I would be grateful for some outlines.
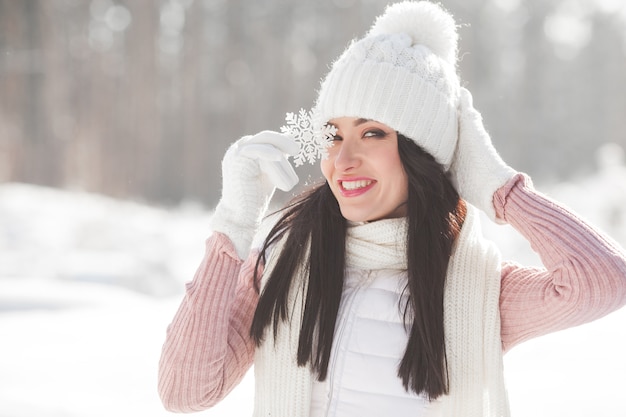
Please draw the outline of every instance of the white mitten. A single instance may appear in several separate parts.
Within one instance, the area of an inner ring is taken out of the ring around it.
[[[493,200],[494,193],[511,179],[517,172],[506,164],[501,158],[493,146],[489,135],[486,131],[480,114],[473,106],[472,94],[466,88],[461,88],[459,108],[459,138],[450,169],[451,177],[453,183],[461,197],[471,204],[485,212],[493,221],[497,221]]]
[[[287,155],[296,155],[300,146],[289,136],[274,131],[264,131],[252,136],[245,136],[230,146],[222,160],[222,196],[211,219],[211,229],[225,234],[230,238],[239,256],[244,259],[248,256],[252,240],[276,187],[286,192],[296,185],[299,180],[292,166],[287,160]]]

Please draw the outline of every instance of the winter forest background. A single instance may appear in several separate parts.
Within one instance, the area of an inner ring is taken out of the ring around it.
[[[0,417],[50,416],[55,417],[165,415],[156,396],[156,363],[166,327],[202,255],[209,215],[220,194],[220,162],[227,145],[243,135],[281,127],[286,113],[311,107],[321,77],[351,39],[362,36],[387,3],[382,0],[0,0]],[[460,72],[503,158],[516,169],[530,173],[539,189],[566,203],[625,246],[626,242],[626,4],[621,0],[441,0],[460,22]],[[594,323],[541,338],[514,349],[505,360],[514,416],[624,416],[623,392],[626,387],[626,310]],[[485,233],[500,245],[505,257],[536,264],[537,258],[512,230],[484,222]],[[251,415],[251,381],[249,376],[227,401],[204,415]],[[302,185],[317,174],[315,168],[298,168]],[[278,194],[277,203],[293,195]]]
[[[331,0],[307,1],[267,0],[128,0],[0,0],[0,179],[99,192],[112,196],[172,205],[190,199],[211,205],[219,199],[221,157],[228,144],[243,135],[266,129],[279,129],[286,112],[311,107],[321,77],[351,39],[362,36],[387,0]],[[510,164],[540,180],[557,180],[594,171],[594,150],[607,141],[626,146],[626,10],[621,0],[448,0],[443,3],[460,22],[460,73],[471,91],[501,154]]]

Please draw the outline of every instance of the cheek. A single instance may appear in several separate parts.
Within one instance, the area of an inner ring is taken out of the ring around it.
[[[392,182],[396,185],[396,194],[401,198],[407,199],[408,195],[408,178],[407,174],[402,165],[402,163],[397,152],[388,155],[389,158],[388,161],[392,161],[387,167],[388,171],[386,171],[390,173],[390,178],[394,178]]]
[[[401,193],[403,201],[406,201],[408,198],[408,185],[409,187],[408,181],[408,177],[406,174],[406,172],[402,171],[402,182],[401,180],[402,188]]]
[[[325,158],[327,159],[323,159],[320,163],[320,167],[322,174],[327,181],[330,179],[332,172],[332,168],[333,164],[331,163],[330,158]]]

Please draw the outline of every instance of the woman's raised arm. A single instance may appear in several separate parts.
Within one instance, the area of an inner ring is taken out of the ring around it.
[[[178,412],[190,412],[204,410],[218,403],[239,383],[253,362],[255,345],[249,334],[250,326],[258,299],[257,293],[253,286],[254,254],[245,263],[241,260],[230,240],[222,233],[216,233],[207,240],[205,256],[192,281],[187,284],[185,297],[168,329],[159,364],[159,394],[166,409]]]
[[[592,321],[613,312],[626,304],[626,255],[621,247],[560,204],[535,191],[529,178],[520,173],[494,195],[494,205],[498,218],[509,223],[529,241],[534,251],[538,253],[545,268],[526,268],[513,263],[503,264],[500,304],[503,347],[505,351],[526,340],[552,332]]]

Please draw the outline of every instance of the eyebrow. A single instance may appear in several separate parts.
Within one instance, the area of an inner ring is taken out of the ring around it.
[[[365,123],[373,121],[371,119],[361,118],[357,118],[353,123],[353,124],[355,127]],[[329,121],[328,125],[333,126],[336,128],[338,128],[339,127],[335,125],[337,124],[331,123]]]

